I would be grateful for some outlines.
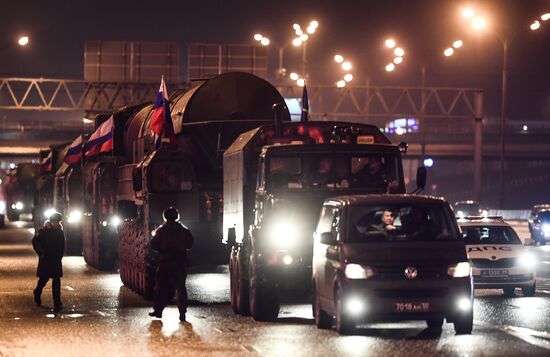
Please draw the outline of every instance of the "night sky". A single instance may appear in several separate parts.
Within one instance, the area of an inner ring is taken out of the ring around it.
[[[186,51],[188,43],[251,43],[254,32],[262,32],[278,43],[292,40],[292,23],[305,25],[315,18],[320,24],[318,31],[308,44],[308,58],[312,83],[327,84],[337,81],[338,70],[332,58],[337,52],[353,61],[355,81],[363,83],[368,79],[373,85],[420,85],[420,68],[425,62],[427,70],[427,86],[479,87],[486,89],[486,109],[489,115],[499,115],[502,56],[502,46],[494,33],[472,34],[458,14],[464,1],[390,1],[234,1],[230,0],[174,1],[29,1],[14,1],[2,1],[0,11],[0,76],[67,78],[82,79],[84,42],[88,40],[172,41],[180,43],[182,53],[181,78],[186,79]],[[536,33],[529,30],[531,21],[544,12],[550,12],[550,0],[495,0],[468,2],[490,15],[491,28],[506,36],[514,35],[510,50],[510,84],[509,111],[511,119],[532,120],[550,120],[550,20]],[[405,62],[392,74],[385,73],[384,66],[392,59],[382,41],[391,34],[406,51]],[[285,66],[291,70],[298,70],[300,53],[290,45],[285,54]],[[442,57],[442,52],[454,39],[462,39],[465,45],[451,58]],[[12,45],[23,32],[31,37],[31,44],[27,49]],[[270,60],[271,71],[276,67],[276,51],[273,47]]]

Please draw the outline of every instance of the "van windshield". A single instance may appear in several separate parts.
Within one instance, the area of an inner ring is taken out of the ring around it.
[[[386,241],[438,241],[459,240],[460,237],[447,210],[441,207],[404,204],[406,205],[391,205],[359,206],[351,207],[348,223],[348,241],[352,242],[363,243]]]

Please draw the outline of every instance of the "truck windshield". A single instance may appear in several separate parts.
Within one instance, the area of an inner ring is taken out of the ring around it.
[[[515,232],[511,227],[495,226],[490,227],[486,226],[462,226],[463,237],[466,245],[491,244],[515,244],[522,245],[521,241]]]
[[[266,171],[266,180],[269,188],[276,189],[302,190],[307,189],[324,189],[329,188],[335,190],[353,188],[367,189],[377,193],[384,193],[397,190],[400,186],[399,180],[398,157],[388,154],[328,154],[310,154],[271,156],[268,161],[268,167]]]
[[[460,237],[456,230],[448,211],[440,206],[420,206],[408,204],[404,205],[392,205],[358,206],[352,207],[349,214],[347,239],[349,242],[364,243],[387,241],[439,241],[458,240]]]
[[[154,162],[151,172],[152,174],[152,188],[154,192],[165,192],[188,191],[192,189],[192,178],[190,172],[191,172],[185,163],[179,162]]]

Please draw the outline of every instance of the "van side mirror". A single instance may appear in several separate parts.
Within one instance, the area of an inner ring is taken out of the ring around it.
[[[336,243],[336,241],[333,236],[331,232],[322,232],[320,236],[320,242],[323,244],[332,245]]]
[[[133,189],[136,193],[137,192],[142,190],[142,173],[141,169],[137,168],[134,168],[132,171],[132,183]]]
[[[525,246],[534,246],[536,245],[534,240],[530,238],[525,238],[524,243]]]

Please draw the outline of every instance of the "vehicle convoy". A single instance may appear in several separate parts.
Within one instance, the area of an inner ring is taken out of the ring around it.
[[[82,255],[82,229],[83,209],[82,168],[80,164],[74,165],[69,165],[63,162],[55,174],[54,183],[53,208],[64,215],[63,227],[66,241],[65,249],[67,255]]]
[[[500,217],[469,217],[471,218],[458,220],[461,227],[468,255],[472,263],[474,284],[475,288],[488,289],[502,289],[506,295],[513,296],[516,288],[521,288],[524,296],[534,297],[536,286],[536,257],[527,250],[512,227]],[[531,239],[527,239],[524,245],[533,245],[534,243]]]
[[[2,184],[6,208],[6,216],[11,221],[15,221],[19,220],[21,214],[26,214],[31,215],[33,212],[33,201],[35,190],[34,180],[38,172],[38,165],[31,163],[20,163],[15,167],[10,169],[4,177],[4,181]]]
[[[456,334],[471,333],[473,322],[473,286],[471,268],[460,231],[449,204],[442,199],[425,196],[401,195],[349,195],[335,197],[325,200],[315,233],[313,260],[313,283],[314,291],[313,308],[316,326],[320,328],[331,328],[334,316],[336,330],[341,334],[354,334],[357,324],[386,321],[425,320],[430,328],[440,329],[444,321],[453,322]]]
[[[54,204],[55,176],[57,171],[63,163],[64,155],[67,149],[67,144],[61,144],[57,145],[52,145],[47,149],[40,151],[39,156],[40,163],[34,184],[36,188],[34,195],[33,220],[35,231],[43,226],[44,222],[48,218],[51,213],[56,211]]]
[[[262,126],[242,134],[224,153],[224,242],[231,246],[230,265],[231,304],[234,311],[244,315],[250,314],[257,320],[272,320],[277,318],[281,301],[291,296],[303,295],[309,291],[311,279],[312,237],[323,200],[327,197],[348,193],[405,193],[400,150],[397,145],[392,145],[377,127],[371,125],[339,122],[314,122],[284,123],[279,119],[272,125]]]
[[[117,160],[112,175],[117,178],[112,191],[116,193],[116,211],[122,222],[118,228],[118,253],[121,278],[124,284],[140,294],[148,297],[152,297],[157,255],[150,249],[148,244],[157,227],[162,224],[162,211],[169,206],[177,208],[180,213],[180,221],[189,228],[195,239],[195,244],[189,255],[190,264],[220,264],[226,262],[228,257],[226,247],[221,241],[223,200],[222,157],[224,151],[242,132],[272,121],[272,104],[284,100],[276,89],[264,79],[246,73],[232,72],[213,77],[188,91],[177,91],[170,98],[170,107],[176,136],[177,150],[167,146],[154,150],[154,136],[149,128],[154,109],[152,105],[144,106],[127,120],[120,145],[115,134],[115,147],[123,145],[124,159]],[[84,177],[90,176],[85,170]]]

